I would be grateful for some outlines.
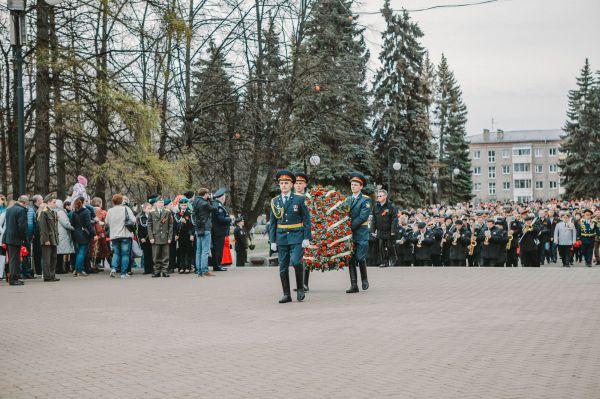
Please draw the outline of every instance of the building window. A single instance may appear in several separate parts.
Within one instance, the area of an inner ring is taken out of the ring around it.
[[[517,198],[517,202],[522,203],[527,203],[531,201],[531,197],[527,196],[518,196]]]
[[[515,163],[513,169],[515,173],[522,172],[530,172],[530,163]]]
[[[538,189],[543,189],[543,181],[536,181],[535,184],[535,188]]]
[[[473,175],[481,175],[481,167],[478,166],[473,168]]]
[[[495,154],[495,150],[489,150],[488,153],[488,162],[491,163],[495,163],[496,156]]]
[[[510,182],[503,182],[503,190],[510,190]]]
[[[523,148],[519,149],[514,149],[513,152],[513,156],[530,156],[531,154],[531,149],[529,148]]]
[[[505,159],[510,157],[510,150],[508,149],[503,149],[502,152],[502,157],[505,158]]]
[[[493,179],[497,178],[496,177],[496,170],[495,166],[489,166],[488,169],[488,178]]]
[[[549,172],[552,173],[557,173],[558,168],[556,164],[552,164],[550,165],[549,166]]]
[[[481,191],[481,183],[474,183],[473,187],[474,191]]]
[[[557,189],[558,187],[558,182],[556,181],[549,181],[549,188],[552,189]]]
[[[529,179],[518,179],[514,180],[514,188],[516,189],[520,189],[531,188],[531,180]]]
[[[536,164],[535,167],[535,173],[543,173],[543,164]]]
[[[553,148],[549,148],[549,156],[551,157],[555,157],[557,154],[557,148],[555,147],[551,147]]]
[[[502,166],[503,170],[503,174],[506,175],[510,174],[510,166],[508,165],[504,165]]]
[[[481,151],[479,150],[474,150],[473,153],[473,159],[480,159],[481,155]]]
[[[534,151],[534,156],[537,157],[542,157],[542,148],[535,148]]]
[[[496,183],[494,182],[489,182],[488,185],[488,194],[491,195],[495,195],[496,193]]]

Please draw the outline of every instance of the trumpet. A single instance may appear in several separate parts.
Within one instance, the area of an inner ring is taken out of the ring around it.
[[[420,234],[418,240],[417,244],[417,248],[421,248],[422,246],[422,242],[424,239],[424,235],[422,234]]]
[[[483,244],[486,246],[489,245],[489,238],[491,237],[486,234],[490,231],[488,230],[484,233],[486,236]],[[490,234],[491,236],[491,233]]]
[[[513,232],[511,229],[508,234],[508,241],[506,247],[507,250],[509,250],[511,249],[511,245],[513,238]]]
[[[457,245],[458,241],[458,240],[460,237],[460,233],[456,231],[455,231],[453,235],[454,237],[453,242],[452,240],[452,244],[453,246]]]
[[[468,252],[469,256],[473,256],[476,245],[477,238],[475,234],[473,233],[471,236],[471,241],[469,246],[469,250]]]

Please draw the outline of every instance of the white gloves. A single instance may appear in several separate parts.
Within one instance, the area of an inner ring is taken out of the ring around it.
[[[277,251],[277,244],[275,243],[271,243],[270,246],[271,250],[273,251]]]
[[[310,241],[308,239],[304,239],[302,242],[302,248],[308,248],[310,245]]]

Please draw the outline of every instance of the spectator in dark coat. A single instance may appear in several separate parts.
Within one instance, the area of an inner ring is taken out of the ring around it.
[[[24,195],[19,197],[17,203],[11,207],[6,211],[5,222],[5,231],[3,235],[3,243],[7,245],[9,261],[10,285],[22,285],[24,284],[19,278],[20,255],[22,246],[27,246],[27,205],[30,199]]]
[[[73,234],[73,241],[75,245],[76,255],[74,276],[87,276],[88,274],[84,271],[85,261],[90,242],[95,233],[91,223],[91,218],[90,211],[83,205],[83,201],[80,197],[73,202],[72,225],[74,229]]]

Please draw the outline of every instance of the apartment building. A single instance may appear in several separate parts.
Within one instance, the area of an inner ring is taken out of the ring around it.
[[[486,129],[480,134],[467,137],[470,142],[470,156],[472,167],[473,193],[475,201],[514,201],[525,202],[533,200],[545,200],[561,196],[559,161],[565,156],[560,152],[563,130],[547,130],[499,131],[491,132]]]

